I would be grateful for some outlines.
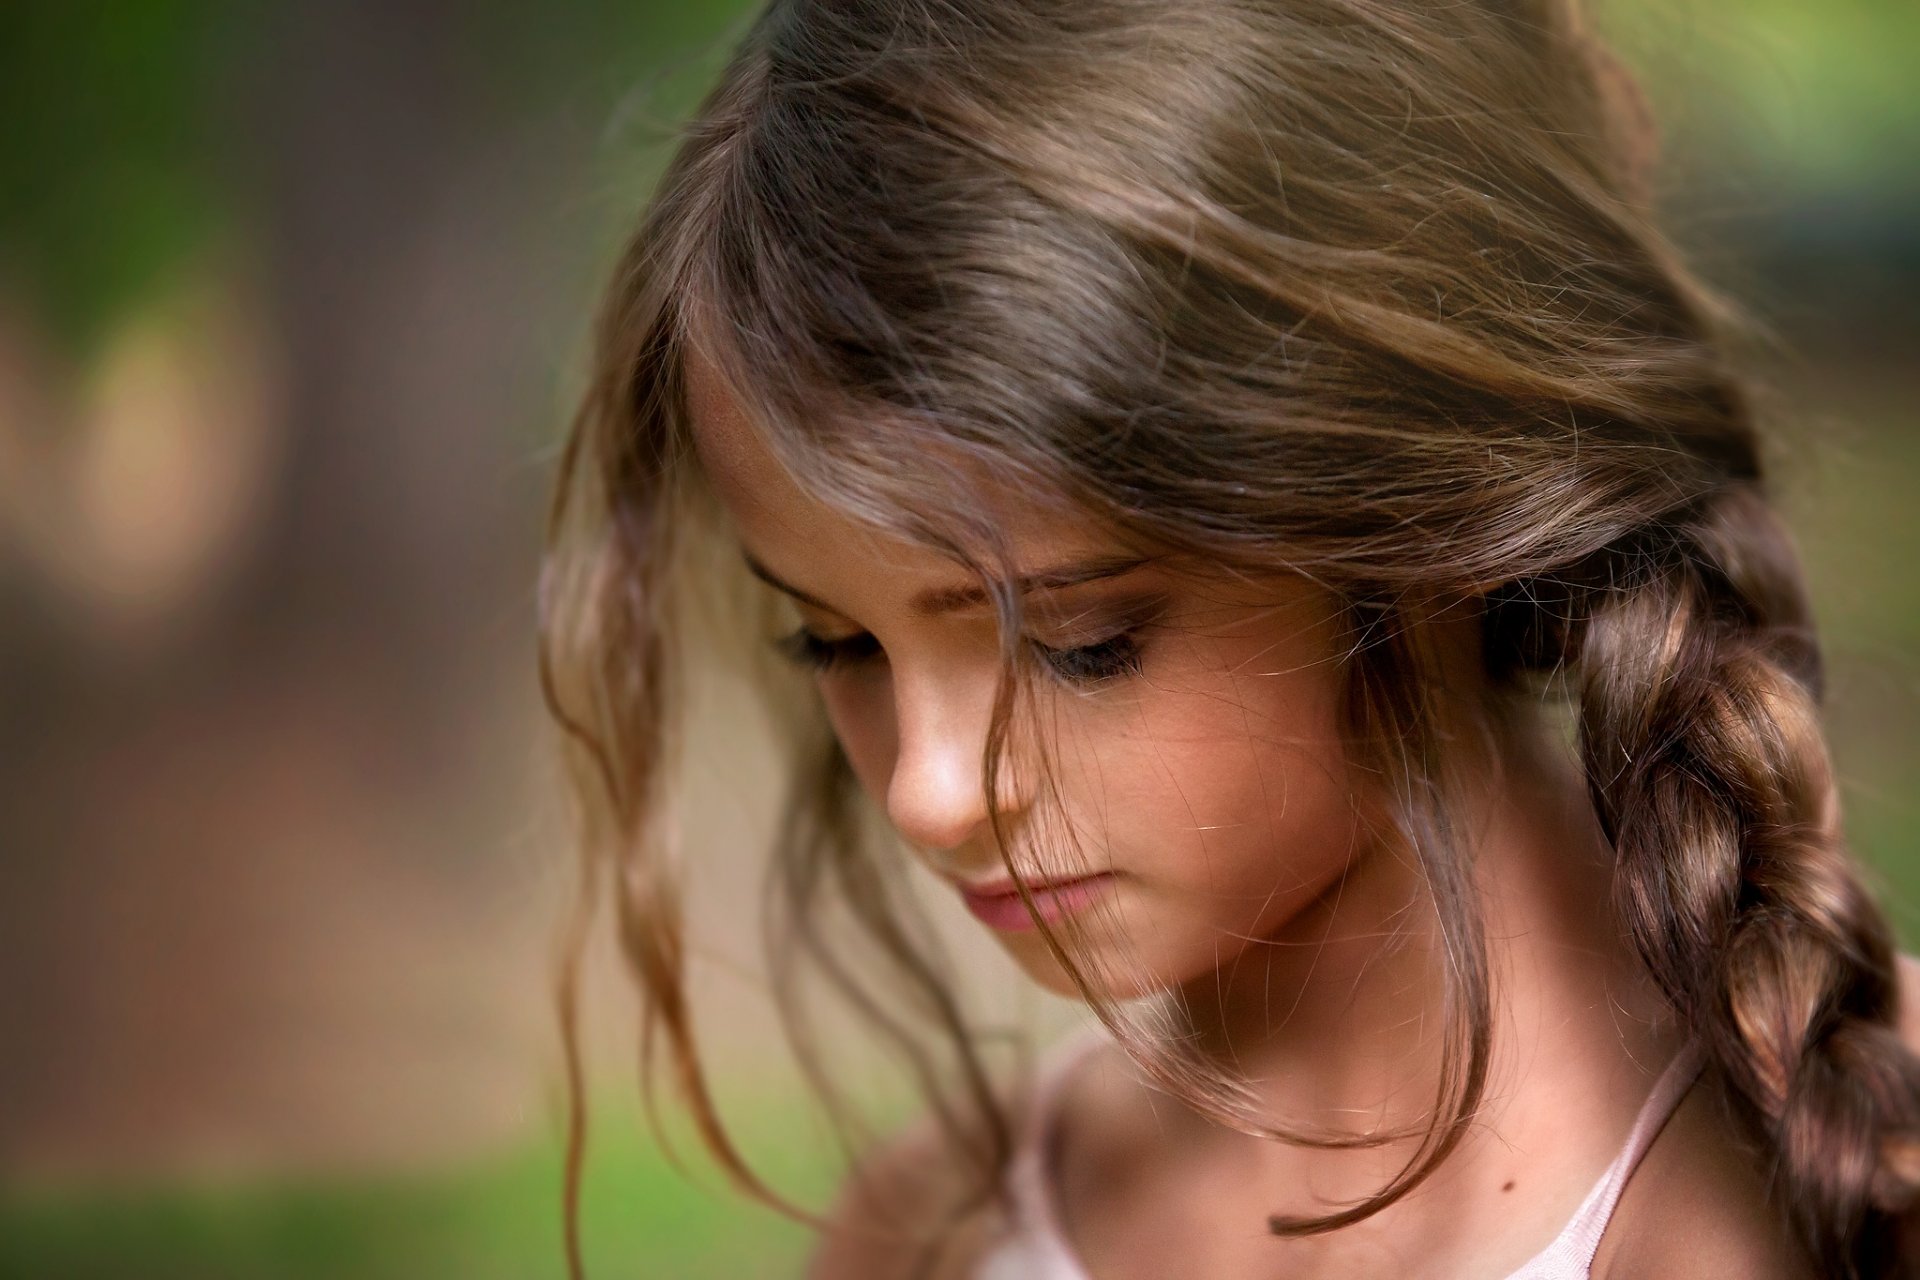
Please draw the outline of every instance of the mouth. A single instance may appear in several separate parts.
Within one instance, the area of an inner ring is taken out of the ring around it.
[[[1051,923],[1085,907],[1109,890],[1114,879],[1113,872],[1101,872],[1090,875],[1029,882],[1034,908],[1030,913],[1010,878],[979,886],[961,886],[961,895],[970,913],[990,927],[1007,932],[1030,931],[1037,927],[1034,916]]]

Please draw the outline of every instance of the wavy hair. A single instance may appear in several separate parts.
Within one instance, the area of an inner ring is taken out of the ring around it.
[[[1920,1068],[1897,1038],[1893,942],[1844,845],[1819,717],[1820,660],[1794,551],[1768,503],[1752,395],[1729,352],[1737,318],[1691,275],[1649,217],[1652,125],[1632,82],[1561,0],[777,0],[754,23],[689,128],[606,295],[589,384],[560,464],[542,589],[541,682],[568,745],[583,814],[587,893],[611,892],[623,947],[645,997],[646,1078],[666,1070],[714,1154],[746,1190],[781,1204],[736,1148],[708,1092],[688,1000],[671,768],[688,602],[713,576],[688,569],[701,525],[683,387],[690,344],[711,355],[786,467],[820,501],[948,554],[992,583],[1005,638],[1019,630],[1000,539],[965,495],[984,482],[1094,517],[1119,537],[1243,574],[1308,573],[1342,600],[1352,638],[1346,727],[1391,801],[1395,833],[1421,862],[1446,953],[1444,1058],[1432,1121],[1401,1172],[1361,1204],[1271,1225],[1280,1234],[1331,1230],[1393,1204],[1448,1156],[1482,1097],[1492,1037],[1491,994],[1469,852],[1456,846],[1430,676],[1409,602],[1440,591],[1485,599],[1484,657],[1495,676],[1565,689],[1595,807],[1615,850],[1618,915],[1678,1018],[1705,1043],[1749,1134],[1775,1160],[1775,1201],[1825,1275],[1889,1275],[1919,1170]],[[910,1061],[972,1181],[955,1219],[992,1199],[1010,1148],[1008,1121],[938,958],[925,952],[839,748],[818,717],[797,726],[795,776],[774,856],[776,975],[823,972]],[[1062,964],[1148,1074],[1226,1124],[1289,1141],[1351,1146],[1362,1140],[1258,1116],[1242,1090],[1097,994],[1063,938],[1044,930]],[[982,769],[995,778],[1021,679],[1012,640]],[[562,990],[574,1091],[569,1223],[584,1136],[570,978]],[[851,962],[829,908],[889,965]]]

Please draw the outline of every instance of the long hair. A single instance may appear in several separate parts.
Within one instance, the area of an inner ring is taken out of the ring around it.
[[[688,1004],[671,773],[686,602],[712,575],[686,569],[700,506],[683,390],[690,343],[710,355],[805,491],[851,516],[944,552],[991,583],[1005,638],[1019,631],[1002,538],[968,496],[984,483],[1094,518],[1120,538],[1243,574],[1308,573],[1340,599],[1351,634],[1346,729],[1391,803],[1394,834],[1420,862],[1446,955],[1444,1052],[1431,1122],[1401,1171],[1365,1201],[1313,1219],[1274,1219],[1276,1233],[1326,1231],[1377,1212],[1410,1191],[1455,1147],[1484,1091],[1493,1018],[1470,855],[1453,837],[1452,796],[1412,599],[1484,594],[1488,669],[1514,683],[1553,674],[1572,697],[1592,800],[1616,853],[1617,912],[1678,1019],[1706,1044],[1744,1125],[1776,1164],[1774,1199],[1825,1274],[1888,1274],[1916,1179],[1920,1070],[1896,1037],[1893,942],[1844,845],[1818,712],[1821,665],[1794,552],[1768,501],[1751,394],[1728,351],[1736,317],[1689,273],[1648,215],[1649,119],[1630,81],[1562,0],[775,0],[752,27],[692,123],[606,296],[590,382],[560,464],[543,588],[542,684],[577,771],[588,885],[611,889],[624,948],[645,996],[647,1072],[665,1068],[710,1147],[744,1188],[777,1203],[734,1146],[708,1092]],[[775,860],[782,976],[811,960],[912,1063],[975,1188],[956,1215],[992,1197],[1010,1148],[1008,1123],[937,958],[924,953],[840,750],[817,721],[804,730]],[[1058,959],[1147,1074],[1225,1124],[1289,1141],[1358,1146],[1362,1139],[1258,1115],[1243,1089],[1098,993],[1066,938],[1043,930]],[[1011,639],[982,776],[995,778],[1022,681]],[[831,906],[891,962],[882,971],[846,960],[839,932],[811,925]]]

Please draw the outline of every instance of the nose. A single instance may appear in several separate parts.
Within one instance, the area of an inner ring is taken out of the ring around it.
[[[911,683],[896,679],[897,751],[886,791],[886,809],[890,820],[903,837],[922,849],[952,850],[984,838],[988,816],[981,764],[992,717],[993,688],[958,688],[931,680]],[[1020,781],[1011,735],[999,761],[995,800],[1008,818],[1027,807],[1029,789]]]

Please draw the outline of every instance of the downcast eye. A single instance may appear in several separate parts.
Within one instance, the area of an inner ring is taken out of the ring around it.
[[[816,671],[826,671],[841,665],[870,661],[880,656],[882,651],[877,640],[871,633],[863,632],[847,637],[829,639],[820,636],[804,626],[774,642],[776,649],[789,660],[804,668]]]
[[[1052,675],[1074,686],[1087,687],[1139,672],[1142,658],[1139,638],[1133,631],[1123,631],[1094,643],[1069,647],[1054,647],[1029,639],[1029,647]],[[845,637],[827,638],[803,627],[772,642],[784,658],[809,671],[822,672],[883,659],[885,653],[872,633],[864,632]]]
[[[1141,651],[1136,635],[1128,630],[1092,644],[1067,648],[1052,648],[1033,641],[1034,649],[1052,672],[1069,683],[1082,686],[1098,684],[1140,671]]]

